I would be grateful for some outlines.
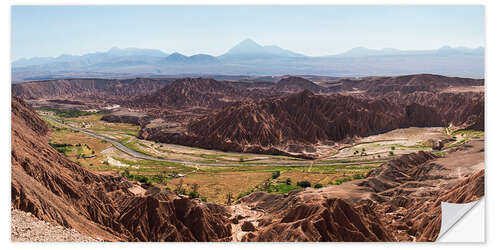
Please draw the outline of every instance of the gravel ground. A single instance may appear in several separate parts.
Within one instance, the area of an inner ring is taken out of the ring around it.
[[[20,210],[11,209],[11,241],[14,242],[93,242],[100,241],[87,236],[83,235],[73,229],[69,229],[61,226],[52,224],[38,219],[31,214]]]

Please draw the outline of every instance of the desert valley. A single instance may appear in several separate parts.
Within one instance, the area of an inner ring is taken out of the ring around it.
[[[484,80],[427,74],[361,77],[329,77],[312,75],[261,77],[190,77],[110,79],[86,78],[53,79],[12,84],[12,208],[30,213],[41,220],[68,228],[94,240],[115,241],[434,241],[440,232],[440,201],[462,203],[476,200],[484,196]]]

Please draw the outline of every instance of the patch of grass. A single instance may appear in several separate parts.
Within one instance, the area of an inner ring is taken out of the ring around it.
[[[346,177],[344,178],[335,180],[335,185],[339,185],[345,182],[351,181],[354,179],[350,177]]]
[[[73,145],[72,144],[60,143],[50,143],[48,144],[59,152],[63,154],[70,153],[68,152],[72,152]]]
[[[139,181],[139,182],[148,184],[152,184],[152,181],[146,176],[138,174],[133,174],[127,169],[122,173],[122,177],[123,176],[129,180]]]
[[[44,108],[40,110],[52,112],[57,116],[65,118],[72,118],[84,116],[94,115],[97,113],[93,112],[90,112],[72,109],[68,110],[62,110],[51,108]]]
[[[288,185],[285,183],[279,183],[281,184],[273,185],[270,188],[272,193],[286,194],[294,190],[301,189],[301,187],[294,185]]]

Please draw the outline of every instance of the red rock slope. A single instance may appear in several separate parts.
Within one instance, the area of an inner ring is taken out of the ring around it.
[[[48,145],[46,136],[48,129],[44,121],[20,99],[14,98],[12,102],[12,186],[11,203],[13,208],[29,212],[41,219],[75,229],[81,233],[97,238],[112,241],[224,241],[230,237],[230,226],[227,221],[227,213],[224,207],[202,203],[198,201],[179,197],[169,191],[147,186],[141,187],[118,176],[102,175],[84,168],[70,161]],[[129,191],[132,187],[144,189],[143,194],[137,195]]]

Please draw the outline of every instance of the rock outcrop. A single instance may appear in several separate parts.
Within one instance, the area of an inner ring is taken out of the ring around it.
[[[213,79],[205,78],[184,78],[176,80],[169,85],[149,95],[132,100],[126,104],[129,106],[142,108],[147,107],[157,108],[161,107],[165,108],[169,107],[182,108],[194,107],[217,108],[221,108],[237,102],[259,98],[258,91],[251,91],[245,88],[237,86],[229,82],[223,81],[217,81]]]
[[[141,132],[143,138],[157,141],[231,151],[276,154],[294,154],[289,150],[294,145],[313,145],[330,141],[339,141],[350,138],[368,136],[410,126],[425,127],[447,126],[449,122],[447,118],[451,119],[458,116],[439,113],[436,108],[414,103],[408,105],[389,101],[385,99],[368,99],[334,94],[329,96],[315,95],[308,90],[280,98],[272,98],[257,102],[249,102],[231,106],[213,115],[207,115],[188,124],[184,133],[170,133],[159,130],[144,128]]]
[[[434,241],[440,232],[441,209],[440,205],[442,201],[454,203],[465,203],[475,201],[484,196],[484,152],[480,149],[484,146],[482,141],[474,141],[442,158],[427,152],[421,152],[404,155],[386,163],[371,171],[365,179],[357,180],[318,189],[307,189],[303,191],[293,191],[285,195],[275,195],[263,193],[253,193],[239,200],[239,211],[244,207],[263,215],[255,219],[258,224],[255,231],[249,232],[242,236],[242,241]]]
[[[301,92],[305,90],[306,90],[310,91],[314,93],[327,92],[327,89],[316,84],[306,79],[299,77],[291,76],[293,77],[287,77],[282,79],[273,85],[271,88],[272,91],[281,92]]]
[[[20,83],[12,85],[12,95],[24,99],[68,99],[72,101],[81,100],[95,102],[100,101],[115,102],[119,102],[140,96],[152,93],[171,83],[171,79],[136,78],[123,80],[115,79],[71,79],[49,80]]]
[[[74,229],[83,234],[109,241],[225,241],[230,239],[231,230],[226,209],[222,206],[203,203],[199,201],[180,197],[169,191],[137,184],[129,181],[120,176],[114,176],[95,173],[71,161],[48,145],[47,136],[48,128],[44,121],[39,118],[37,114],[20,99],[12,98],[12,183],[11,204],[13,208],[29,212],[40,219]],[[137,195],[128,190],[133,187],[145,189],[144,195]]]

